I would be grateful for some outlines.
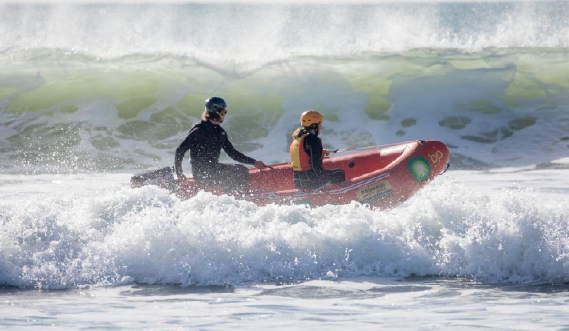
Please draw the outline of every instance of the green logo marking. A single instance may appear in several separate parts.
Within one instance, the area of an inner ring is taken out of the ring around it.
[[[419,182],[423,182],[427,180],[429,176],[430,172],[430,166],[428,162],[425,158],[421,157],[415,157],[408,162],[408,168],[412,176]]]

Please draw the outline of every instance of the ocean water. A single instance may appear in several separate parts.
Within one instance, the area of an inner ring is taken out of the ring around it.
[[[52,326],[56,329],[267,329],[480,329],[519,330],[568,329],[569,239],[569,1],[540,2],[320,4],[202,4],[144,5],[0,4],[0,328],[12,330]],[[204,100],[213,94],[225,97],[230,109],[223,126],[237,149],[268,164],[288,161],[288,147],[301,112],[312,108],[324,113],[324,147],[343,149],[427,139],[441,140],[451,149],[451,170],[433,181],[410,200],[393,210],[372,210],[357,203],[311,209],[303,206],[263,206],[203,192],[184,202],[158,187],[129,188],[130,175],[142,169],[172,165],[175,149],[202,113]]]
[[[398,208],[387,211],[371,210],[357,204],[311,208],[300,206],[257,206],[249,202],[203,193],[185,202],[154,186],[133,190],[128,187],[129,174],[35,175],[0,175],[1,256],[0,265],[0,328],[13,330],[32,328],[78,329],[219,330],[232,329],[347,329],[434,329],[563,330],[568,328],[569,219],[567,170],[552,169],[515,171],[502,169],[486,171],[449,171]]]

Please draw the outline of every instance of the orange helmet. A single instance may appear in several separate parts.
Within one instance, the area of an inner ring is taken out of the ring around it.
[[[319,112],[312,110],[311,110],[304,112],[301,116],[300,121],[302,126],[306,127],[310,127],[313,124],[317,124],[323,121],[323,117]]]

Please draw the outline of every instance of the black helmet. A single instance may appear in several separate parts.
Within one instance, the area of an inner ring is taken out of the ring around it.
[[[215,96],[206,100],[205,105],[205,109],[207,113],[215,115],[219,115],[219,112],[227,108],[227,104],[226,103],[222,98]]]

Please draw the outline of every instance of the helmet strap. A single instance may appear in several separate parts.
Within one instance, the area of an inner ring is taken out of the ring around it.
[[[221,112],[224,110],[222,109],[218,110],[210,111],[206,111],[210,120],[217,121],[221,124],[224,120],[224,116],[221,115]]]
[[[314,123],[307,127],[303,127],[308,131],[313,130],[315,135],[317,136],[319,135],[318,124],[316,123]]]

